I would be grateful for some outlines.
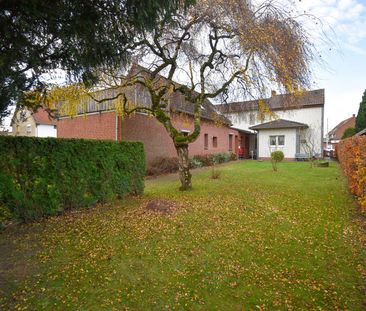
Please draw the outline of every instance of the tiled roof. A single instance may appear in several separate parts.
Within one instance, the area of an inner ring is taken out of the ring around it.
[[[282,119],[278,119],[276,120],[260,124],[250,127],[250,129],[254,130],[273,129],[295,128],[308,128],[308,125],[303,123],[292,121]]]
[[[262,99],[262,100],[272,111],[279,110],[284,110],[297,109],[309,107],[320,106],[324,106],[324,89],[317,89],[319,90],[305,91],[298,94],[284,94],[274,95],[270,98]],[[224,104],[214,106],[217,110],[223,113],[233,113],[249,111],[258,111],[259,109],[258,100],[251,100],[249,101],[235,102]]]
[[[151,98],[146,88],[140,84],[136,84],[136,85],[128,87],[124,92],[128,100],[135,103],[139,106],[151,107]],[[170,111],[175,112],[181,112],[190,115],[194,115],[194,111],[195,105],[191,102],[187,101],[182,93],[176,92],[168,96],[169,101]],[[97,102],[91,98],[87,98],[78,108],[78,114],[106,111],[115,109],[114,102],[110,100],[100,103]],[[220,121],[225,124],[232,124],[227,118],[216,111],[213,104],[206,98],[201,107],[201,118],[211,120]],[[102,90],[95,92],[94,96],[99,99],[112,97],[117,95],[121,91],[117,88],[111,88],[109,89]],[[132,70],[139,70],[143,74],[149,75],[149,70],[138,65],[134,65]],[[198,96],[198,92],[193,92],[194,94]],[[158,77],[165,79],[162,75]],[[181,84],[174,83],[178,86]]]
[[[346,129],[352,127],[350,128],[355,127],[355,121],[356,119],[354,114],[352,117],[346,119],[341,122],[331,130],[328,134],[329,137],[333,139],[338,140],[342,138],[343,134]]]
[[[194,115],[194,111],[195,107],[194,103],[190,102],[185,99],[183,94],[179,92],[175,92],[169,96],[170,103],[170,107],[171,111],[183,112],[190,115]],[[205,99],[201,107],[201,118],[220,121],[226,124],[231,124],[231,122],[224,116],[217,112],[214,105],[207,99]],[[142,66],[135,64],[131,70],[132,74],[144,74],[149,75],[150,71]],[[200,94],[194,90],[193,92],[192,92],[194,96],[198,96]],[[182,85],[176,82],[172,82],[178,87]],[[164,77],[160,75],[156,78],[161,78],[166,81],[165,77]]]
[[[34,119],[37,124],[48,125],[56,125],[57,123],[57,121],[56,120],[51,118],[47,111],[40,107],[36,112],[32,114],[32,115]]]

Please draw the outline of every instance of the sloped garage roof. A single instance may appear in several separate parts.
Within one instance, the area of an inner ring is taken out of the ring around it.
[[[287,120],[283,119],[278,119],[276,120],[260,124],[250,127],[251,130],[255,130],[274,129],[293,128],[308,128],[308,125],[303,123],[292,121]]]

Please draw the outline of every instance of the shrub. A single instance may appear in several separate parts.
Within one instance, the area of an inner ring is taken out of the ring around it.
[[[232,152],[230,152],[230,161],[236,161],[238,158],[237,154]]]
[[[219,164],[223,163],[228,162],[233,159],[236,160],[236,156],[234,153],[230,153],[222,152],[222,153],[202,155],[194,155],[190,160],[190,168],[200,168],[206,166],[211,166],[215,164]],[[178,158],[174,157],[171,158],[167,157],[159,157],[150,163],[147,169],[146,174],[152,176],[156,176],[162,174],[173,173],[179,170],[178,162]]]
[[[209,166],[213,165],[213,155],[197,155],[193,156],[193,158],[194,161],[202,163],[201,167],[202,166]]]
[[[271,158],[272,166],[274,171],[277,171],[277,163],[281,162],[284,158],[284,153],[281,151],[275,151],[271,153]]]
[[[213,155],[212,157],[214,164],[219,164],[229,162],[231,157],[230,154],[231,153],[222,152],[224,153],[218,153]]]
[[[350,127],[346,129],[343,134],[341,139],[345,139],[351,137],[357,133],[355,128],[351,127]]]
[[[236,154],[232,153],[223,152],[221,153],[214,154],[200,155],[195,155],[191,160],[191,165],[194,169],[196,167],[211,166],[215,164],[219,164],[228,162],[232,160],[236,160],[237,158]]]
[[[217,170],[218,169],[214,166],[216,165],[213,165],[211,171],[211,178],[214,179],[219,179],[221,174],[221,172]]]
[[[169,158],[167,157],[159,157],[152,161],[148,167],[147,171],[147,175],[155,176],[157,175],[171,173],[177,172],[179,168],[178,162],[178,158],[174,157]]]
[[[106,202],[129,193],[138,194],[143,192],[145,167],[143,145],[136,142],[120,142],[74,139],[36,138],[1,136],[0,141],[0,205],[5,206],[14,218],[26,221],[49,215],[54,215],[67,209],[93,205],[99,202]]]
[[[203,163],[196,158],[193,157],[190,161],[190,167],[193,168],[198,168],[203,167]]]
[[[366,136],[354,136],[347,139],[343,140],[338,144],[337,151],[337,156],[344,172],[348,180],[349,186],[351,193],[357,197],[363,212],[366,212]]]

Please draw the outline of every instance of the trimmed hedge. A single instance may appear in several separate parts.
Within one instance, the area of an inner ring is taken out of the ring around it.
[[[54,215],[64,210],[106,202],[123,196],[127,194],[141,194],[144,188],[145,158],[143,144],[138,142],[121,142],[73,139],[37,138],[0,136],[0,221],[9,210],[12,218],[26,221],[49,215]]]
[[[361,207],[362,211],[366,212],[366,136],[354,136],[341,141],[339,142],[337,149],[337,156],[344,172],[347,177],[351,193],[357,197]]]

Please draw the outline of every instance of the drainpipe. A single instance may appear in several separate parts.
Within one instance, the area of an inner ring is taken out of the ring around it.
[[[116,128],[115,132],[116,136],[116,141],[118,141],[118,115],[116,112],[116,124],[115,122]]]

